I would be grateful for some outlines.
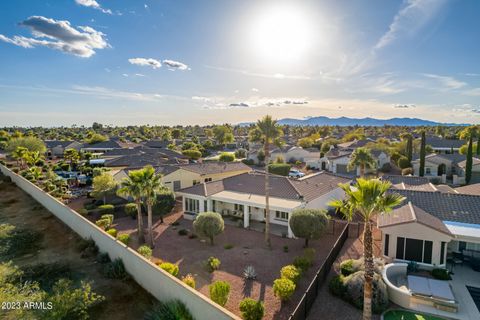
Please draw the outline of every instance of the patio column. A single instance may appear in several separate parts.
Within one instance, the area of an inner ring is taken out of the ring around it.
[[[205,202],[203,199],[199,201],[199,212],[203,212],[207,211],[205,209],[204,202]]]
[[[207,211],[211,212],[212,210],[212,201],[211,199],[207,199]]]
[[[288,215],[288,221],[287,225],[288,231],[288,235],[287,233],[288,238],[293,238],[294,236],[294,235],[290,227],[289,220],[290,220],[291,212],[289,212]]]
[[[249,207],[248,205],[244,205],[244,216],[243,214],[244,222],[244,228],[248,228],[249,226]]]
[[[184,196],[182,196],[182,208],[185,213],[186,210],[186,200]]]

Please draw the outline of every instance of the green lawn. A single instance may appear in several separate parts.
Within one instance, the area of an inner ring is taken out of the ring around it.
[[[442,318],[421,314],[403,310],[390,310],[384,314],[384,320],[445,320]]]

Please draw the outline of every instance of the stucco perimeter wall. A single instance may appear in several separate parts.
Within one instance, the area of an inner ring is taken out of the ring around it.
[[[22,177],[14,173],[1,164],[0,171],[5,175],[11,177],[13,182],[40,203],[53,214],[64,223],[83,238],[92,238],[102,252],[107,252],[112,259],[118,258],[122,259],[126,269],[137,283],[159,300],[164,301],[172,299],[179,299],[186,305],[194,317],[198,320],[206,320],[217,319],[221,320],[234,319],[240,319],[232,313],[225,309],[215,304],[205,297],[193,289],[185,285],[181,281],[162,270],[130,248],[126,246],[101,230],[98,227],[82,216]]]

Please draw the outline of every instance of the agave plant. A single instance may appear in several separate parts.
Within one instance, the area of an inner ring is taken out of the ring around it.
[[[250,265],[244,269],[243,275],[244,274],[244,279],[251,280],[256,279],[257,275],[257,274],[254,267]]]

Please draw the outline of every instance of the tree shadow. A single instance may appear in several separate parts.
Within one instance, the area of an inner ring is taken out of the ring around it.
[[[253,280],[245,279],[244,280],[243,284],[243,288],[242,292],[244,297],[250,297],[251,295],[252,290],[253,286]]]

